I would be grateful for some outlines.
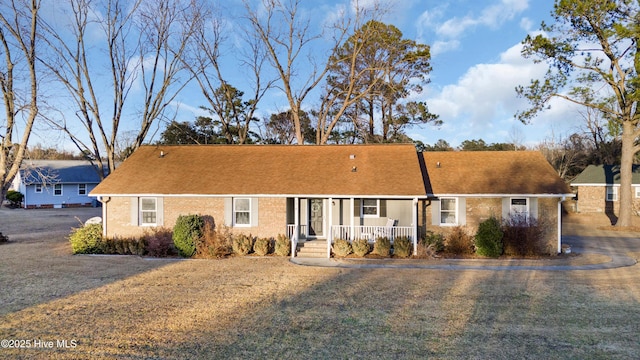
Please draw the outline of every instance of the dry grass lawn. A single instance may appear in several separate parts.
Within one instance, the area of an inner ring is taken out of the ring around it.
[[[640,355],[640,266],[607,270],[575,271],[522,271],[316,268],[293,265],[285,258],[234,258],[222,260],[152,260],[129,256],[73,256],[64,236],[40,236],[21,239],[0,246],[0,339],[54,341],[54,349],[0,349],[0,358],[122,359],[249,358],[409,358],[521,359],[525,358],[632,359]],[[56,348],[56,340],[75,340],[75,348]]]

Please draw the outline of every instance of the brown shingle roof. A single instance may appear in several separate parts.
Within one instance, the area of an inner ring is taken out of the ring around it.
[[[218,195],[233,194],[272,195],[355,195],[424,196],[426,192],[418,160],[418,155],[413,144],[397,145],[329,145],[315,146],[247,145],[142,146],[98,186],[92,191],[90,195],[165,194],[195,194]]]
[[[570,191],[565,183],[541,154],[536,151],[469,151],[459,152],[449,151],[447,152],[426,152],[422,153],[428,173],[428,193],[437,195],[450,194],[479,194],[483,195],[494,194],[569,194]]]

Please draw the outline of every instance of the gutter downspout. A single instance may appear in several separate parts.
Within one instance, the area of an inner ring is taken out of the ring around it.
[[[564,195],[559,199],[558,203],[557,224],[557,252],[559,255],[562,251],[562,244],[561,240],[562,236],[562,202],[566,200],[566,196]]]
[[[106,222],[107,216],[107,204],[110,200],[110,197],[103,198],[102,196],[97,196],[97,201],[98,201],[103,204],[102,205],[102,225],[103,233],[102,235],[105,239],[107,236],[107,220]]]

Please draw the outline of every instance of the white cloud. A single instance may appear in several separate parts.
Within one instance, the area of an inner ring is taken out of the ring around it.
[[[449,41],[435,41],[431,47],[431,56],[434,57],[440,54],[450,51],[458,49],[460,46],[460,41],[456,40],[451,40]]]
[[[528,0],[502,0],[501,2],[489,6],[483,9],[478,16],[469,15],[462,18],[455,17],[444,22],[436,29],[436,33],[440,36],[455,38],[460,36],[468,29],[478,26],[486,26],[492,28],[497,28],[505,22],[512,19],[518,14],[522,12],[528,8]]]
[[[520,28],[521,28],[526,31],[529,32],[531,31],[534,25],[532,20],[526,17],[525,17],[521,19],[520,24]]]
[[[516,97],[515,86],[528,84],[531,79],[543,77],[546,70],[546,64],[535,64],[519,55],[523,45],[517,44],[503,52],[496,63],[478,64],[472,67],[454,84],[448,85],[438,90],[429,88],[430,95],[426,100],[431,112],[439,115],[444,122],[441,131],[428,130],[434,136],[426,141],[431,143],[442,137],[454,146],[464,140],[481,138],[488,142],[506,142],[509,130],[517,121],[514,117],[515,112],[527,109],[528,104],[526,100]],[[527,141],[536,141],[544,137],[552,125],[567,128],[575,127],[576,110],[568,103],[559,99],[551,102],[552,109],[542,113],[526,127]]]

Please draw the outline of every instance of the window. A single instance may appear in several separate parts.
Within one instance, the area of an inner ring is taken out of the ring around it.
[[[606,188],[606,201],[617,201],[618,199],[618,187],[608,186]]]
[[[251,226],[251,199],[247,198],[235,198],[233,206],[233,218],[235,226]]]
[[[529,216],[529,202],[527,198],[512,198],[510,201],[510,217],[521,217],[526,220]]]
[[[86,184],[78,184],[78,195],[86,195],[87,193]]]
[[[362,205],[362,213],[364,217],[379,217],[380,215],[379,208],[380,210],[380,201],[376,199],[363,199],[361,203]]]
[[[141,225],[156,225],[157,221],[157,202],[156,198],[140,198],[140,211]]]
[[[442,198],[440,201],[440,224],[457,224],[456,210],[457,206],[457,198]]]
[[[42,184],[35,184],[35,193],[42,193]]]
[[[62,188],[62,184],[55,184],[54,187],[54,196],[62,196],[63,193]]]
[[[635,198],[640,198],[640,186],[635,186]]]

